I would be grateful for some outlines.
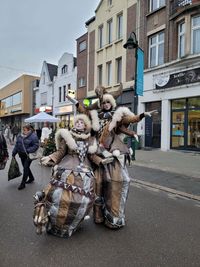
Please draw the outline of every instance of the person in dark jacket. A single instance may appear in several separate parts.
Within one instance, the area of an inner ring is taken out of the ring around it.
[[[7,148],[7,144],[5,139],[2,133],[0,131],[0,169],[4,169],[9,156]]]
[[[14,158],[18,152],[18,154],[21,160],[23,167],[23,175],[21,183],[18,188],[18,190],[21,190],[25,188],[25,184],[27,183],[31,183],[34,181],[34,177],[30,169],[30,167],[32,160],[28,157],[29,153],[32,153],[36,151],[39,147],[39,141],[37,135],[32,131],[32,127],[29,125],[25,125],[23,128],[23,133],[17,137],[17,140],[14,148],[12,154]]]

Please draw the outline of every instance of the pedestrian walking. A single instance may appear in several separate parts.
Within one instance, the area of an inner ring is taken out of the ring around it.
[[[5,139],[1,131],[0,134],[0,170],[5,168],[7,160],[8,160],[9,156],[7,148],[7,144]]]
[[[18,135],[16,143],[14,148],[12,152],[12,156],[15,157],[17,153],[18,154],[21,160],[23,167],[23,175],[21,183],[18,188],[18,190],[21,190],[25,188],[25,184],[31,183],[34,181],[34,177],[30,169],[30,164],[31,166],[32,161],[29,157],[29,153],[32,153],[36,151],[39,147],[39,141],[36,134],[32,131],[32,127],[30,125],[26,125],[24,126],[23,127],[23,133],[20,135]]]
[[[74,126],[70,131],[67,129],[59,129],[55,136],[57,151],[50,155],[42,158],[41,161],[43,165],[56,165],[53,169],[53,174],[50,182],[43,192],[36,193],[36,204],[34,214],[34,223],[37,228],[37,233],[41,234],[44,229],[51,234],[62,237],[69,237],[74,233],[81,222],[92,209],[95,197],[94,190],[94,176],[88,156],[95,153],[97,149],[96,139],[91,136],[91,121],[85,114],[76,115]]]
[[[15,138],[16,140],[19,133],[19,131],[20,131],[18,126],[15,124],[14,125],[11,130],[13,136],[12,139],[13,144],[15,140]]]

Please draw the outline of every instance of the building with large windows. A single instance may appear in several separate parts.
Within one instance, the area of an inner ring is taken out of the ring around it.
[[[106,0],[100,1],[95,11],[95,16],[90,19],[86,22],[87,33],[77,39],[77,73],[78,77],[77,88],[77,95],[79,99],[83,99],[86,96],[91,99],[95,98],[94,90],[96,86],[101,85],[107,88],[108,91],[114,91],[119,85],[121,81],[123,83],[124,91],[122,96],[120,99],[120,103],[127,105],[133,110],[133,96],[134,98],[133,84],[135,61],[134,53],[123,48],[124,43],[127,41],[127,36],[133,31],[137,31],[138,28],[136,19],[137,7],[137,0],[121,1],[113,0],[111,1]]]
[[[143,136],[144,146],[151,147],[157,147],[163,150],[173,149],[190,150],[200,150],[200,85],[200,67],[199,63],[200,57],[200,2],[196,0],[185,1],[177,0],[170,1],[150,0],[151,1],[142,0],[140,8],[141,16],[140,41],[145,53],[144,96],[139,98],[139,112],[146,110],[157,109],[158,113],[151,119],[146,119],[138,128],[138,133]]]
[[[77,39],[78,78],[84,77],[84,83],[78,83],[77,92],[81,99],[85,96],[91,99],[95,97],[94,88],[98,85],[102,85],[112,92],[122,81],[124,90],[123,95],[118,99],[119,105],[125,105],[134,110],[135,51],[122,48],[131,32],[135,33],[140,47],[144,52],[144,91],[143,96],[139,96],[138,100],[137,113],[155,109],[159,112],[151,118],[147,118],[138,124],[137,131],[141,138],[142,146],[163,149],[200,150],[199,138],[200,108],[200,68],[199,64],[200,56],[200,0],[142,0],[138,1],[134,0],[116,1],[101,0],[95,11],[95,16],[86,22],[87,34]],[[80,46],[85,39],[84,50],[80,51]],[[83,68],[82,60],[88,64]],[[82,72],[80,76],[80,65]]]
[[[21,127],[24,123],[24,119],[28,118],[29,116],[33,115],[33,82],[38,80],[39,77],[27,75],[22,75],[22,76],[12,82],[4,87],[0,90],[0,114],[1,124],[7,124],[11,125],[16,124],[21,128]]]

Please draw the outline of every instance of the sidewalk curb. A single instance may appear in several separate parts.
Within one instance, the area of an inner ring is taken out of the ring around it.
[[[183,196],[183,197],[194,200],[199,201],[200,201],[200,196],[195,195],[187,193],[173,189],[166,187],[151,183],[143,181],[136,179],[131,178],[131,183],[134,184],[132,183],[143,185],[149,187],[158,189],[162,191],[163,191],[177,195]]]
[[[182,174],[184,173],[182,172],[178,171],[175,169],[174,169],[167,167],[161,167],[155,164],[156,165],[147,163],[136,162],[138,163],[135,162],[131,163],[129,167],[130,167],[130,168],[135,166],[148,168],[153,169],[154,169],[166,172],[177,174],[181,175]],[[200,179],[199,174],[192,174],[191,172],[189,173],[185,173],[183,174],[185,175],[195,179]]]

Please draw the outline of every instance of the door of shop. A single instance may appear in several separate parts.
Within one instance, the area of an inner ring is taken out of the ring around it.
[[[146,103],[146,111],[157,110],[158,112],[151,117],[149,118],[150,117],[145,118],[145,147],[147,147],[160,148],[161,144],[161,102],[160,101],[156,102]]]

